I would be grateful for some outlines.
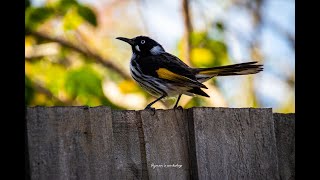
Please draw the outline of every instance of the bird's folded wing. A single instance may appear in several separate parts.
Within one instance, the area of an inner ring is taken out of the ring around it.
[[[164,53],[159,55],[146,57],[140,60],[138,63],[143,73],[154,76],[158,78],[174,82],[182,85],[183,86],[197,87],[204,88],[208,88],[197,80],[193,72],[192,73],[192,69],[179,59],[176,57],[168,53]]]
[[[206,88],[204,85],[195,80],[193,80],[185,76],[171,72],[171,71],[165,68],[158,68],[160,69],[156,70],[157,73],[159,78],[164,79],[178,83],[182,85],[189,86],[194,87],[192,86]]]

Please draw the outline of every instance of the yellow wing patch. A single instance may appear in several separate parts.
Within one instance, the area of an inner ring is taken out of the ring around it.
[[[167,69],[163,68],[158,68],[160,69],[156,70],[157,73],[159,78],[170,80],[178,83],[182,83],[185,86],[195,87],[206,88],[207,90],[207,87],[199,82],[191,79],[187,77],[177,74],[172,72]]]
[[[192,80],[186,77],[172,72],[164,68],[158,68],[160,69],[156,70],[157,74],[158,74],[159,78],[175,81],[188,81]]]

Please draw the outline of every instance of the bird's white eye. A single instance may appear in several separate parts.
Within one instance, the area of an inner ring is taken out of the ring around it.
[[[141,40],[141,44],[144,44],[145,42],[145,40]]]

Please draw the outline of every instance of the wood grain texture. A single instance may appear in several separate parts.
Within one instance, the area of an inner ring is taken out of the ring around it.
[[[104,162],[112,162],[112,134],[111,111],[109,108],[99,107],[91,109],[84,107],[53,107],[49,108],[39,107],[28,109],[27,115],[28,123],[27,121],[28,137],[31,174],[31,179],[53,179],[57,180],[62,179],[102,179],[107,176],[112,176],[111,163]]]
[[[146,144],[146,149],[148,169],[150,179],[178,179],[189,179],[189,171],[187,139],[187,125],[183,118],[183,112],[180,110],[158,110],[153,116],[151,111],[141,111],[141,117],[143,125]]]
[[[140,145],[139,134],[137,124],[137,116],[135,111],[119,111],[115,110],[112,112],[113,134],[113,138],[114,136],[113,143],[114,148],[113,150],[114,162],[112,163],[114,167],[114,174],[117,179],[141,179],[142,175],[142,166],[140,150]]]
[[[247,180],[268,179],[279,179],[276,144],[273,125],[272,113],[271,109],[237,109],[215,108],[195,108],[193,112],[195,137],[196,151],[199,179],[243,179]]]
[[[81,107],[28,107],[26,115],[26,129],[29,158],[30,175],[32,180],[86,179],[207,179],[295,179],[294,122],[294,115],[273,114],[271,109],[231,108],[195,108],[180,110],[157,110],[155,114],[148,110],[136,111],[128,111],[112,110],[107,107]]]
[[[279,163],[279,168],[280,178],[283,180],[291,180],[295,179],[295,115],[293,114],[283,114],[275,113],[273,117],[274,117],[275,128],[275,132],[277,143],[277,147]]]

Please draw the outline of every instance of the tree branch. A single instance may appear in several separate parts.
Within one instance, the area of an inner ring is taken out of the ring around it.
[[[182,0],[183,11],[184,25],[185,30],[184,41],[185,41],[184,46],[184,52],[185,52],[183,56],[184,62],[188,64],[189,66],[191,63],[190,59],[191,47],[191,41],[190,36],[193,29],[190,17],[189,6],[189,0]]]
[[[85,50],[63,39],[52,37],[49,36],[43,33],[34,31],[28,31],[29,34],[35,36],[49,41],[56,42],[63,46],[71,49],[83,55],[92,59],[96,62],[102,65],[107,68],[109,68],[113,70],[119,74],[125,79],[130,79],[130,76],[125,72],[109,60],[107,60],[96,54],[88,50]]]

